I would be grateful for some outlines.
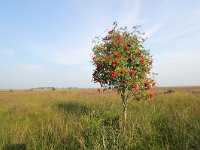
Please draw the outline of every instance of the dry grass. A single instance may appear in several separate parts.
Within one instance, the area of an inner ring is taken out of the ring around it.
[[[120,99],[116,93],[108,92],[110,93],[100,94],[95,90],[40,91],[0,91],[0,149],[16,148],[18,146],[24,146],[28,149],[45,149],[49,150],[54,149],[115,149],[171,149],[179,150],[190,149],[200,149],[200,100],[200,88],[195,87],[193,88],[159,88],[152,90],[156,95],[156,99],[149,101],[135,101],[128,107],[128,126],[125,132],[121,128],[121,106]],[[169,89],[174,92],[163,93]]]

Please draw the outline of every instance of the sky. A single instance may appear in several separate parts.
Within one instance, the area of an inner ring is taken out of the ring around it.
[[[98,87],[98,85],[91,82],[92,78],[92,71],[94,68],[90,62],[92,53],[93,40],[95,36],[105,34],[106,30],[111,28],[114,21],[117,21],[120,27],[126,26],[130,29],[136,25],[141,25],[140,31],[145,33],[148,38],[144,45],[147,50],[148,48],[153,56],[154,62],[153,71],[157,73],[156,79],[158,86],[196,86],[200,85],[200,0],[150,0],[152,1],[143,0],[63,0],[0,0],[0,89],[20,89],[49,86],[60,87],[72,87],[89,88]]]

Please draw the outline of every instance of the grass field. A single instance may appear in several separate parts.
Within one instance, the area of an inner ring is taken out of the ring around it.
[[[200,87],[192,88],[174,88],[170,92],[164,93],[168,88],[158,88],[153,90],[156,96],[155,99],[148,101],[134,101],[128,108],[128,125],[125,132],[122,127],[121,111],[121,104],[120,97],[115,93],[111,92],[100,94],[95,90],[72,90],[40,91],[0,91],[0,149],[26,148],[32,150],[60,150],[69,149],[73,150],[80,149],[119,149],[121,150],[126,149],[149,150],[147,149],[160,150],[183,150],[200,149]]]

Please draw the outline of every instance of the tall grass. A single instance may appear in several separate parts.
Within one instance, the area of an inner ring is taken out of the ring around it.
[[[41,91],[28,91],[0,92],[0,149],[6,149],[18,145],[24,145],[28,149],[33,149],[37,150],[44,149],[46,150],[73,149],[71,150],[80,149],[146,149],[164,150],[166,149],[182,150],[191,149],[200,149],[200,94],[197,93],[200,89],[195,89],[197,94],[192,94],[191,89],[175,89],[175,93],[163,94],[164,89],[157,89],[154,91],[157,95],[155,99],[150,101],[134,101],[128,108],[127,129],[124,131],[122,127],[121,112],[121,102],[119,97],[114,93],[99,94],[93,90]]]

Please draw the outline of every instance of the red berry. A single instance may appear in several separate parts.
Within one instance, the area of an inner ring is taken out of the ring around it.
[[[124,41],[123,40],[119,40],[118,45],[123,44],[124,44]]]
[[[111,75],[114,73],[111,71],[107,72]]]
[[[104,40],[110,40],[111,38],[111,36],[106,36],[106,37],[102,39]]]
[[[121,37],[121,36],[118,32],[117,34],[117,38],[120,39]]]
[[[112,75],[112,77],[115,77],[119,74],[117,72],[113,72]]]
[[[135,70],[130,70],[129,75],[131,76],[135,75]]]
[[[138,89],[138,84],[132,84],[132,87],[136,89],[137,87]]]
[[[112,66],[113,69],[116,69],[116,66]]]
[[[114,53],[114,57],[117,57],[115,58],[119,57],[119,53],[115,52]]]
[[[142,55],[142,52],[140,51],[139,50],[137,54],[140,56]]]
[[[121,80],[120,82],[121,84],[125,84],[127,82],[125,80]]]
[[[150,64],[152,65],[153,61],[154,60],[150,60]]]
[[[100,79],[98,79],[98,82],[101,83],[103,81]]]
[[[150,82],[147,81],[145,84],[146,87],[150,87]]]
[[[111,36],[107,36],[107,38],[105,39],[110,40],[111,38]]]
[[[106,60],[109,60],[111,58],[109,57],[111,56],[108,55],[104,56],[105,61]]]
[[[127,46],[125,46],[125,49],[128,50],[130,48]]]
[[[98,66],[102,66],[103,64],[103,62],[101,60],[98,64]]]
[[[130,62],[133,60],[130,58],[128,58],[127,61]]]
[[[110,42],[114,45],[116,44],[116,41],[114,41]]]
[[[123,74],[127,73],[126,72],[125,69],[121,69],[120,73],[121,72]]]
[[[150,98],[153,98],[154,96],[153,92],[152,94],[151,92],[149,95]]]
[[[118,60],[114,60],[113,63],[114,64],[118,64]]]
[[[143,57],[140,61],[141,63],[145,63],[145,59]]]

